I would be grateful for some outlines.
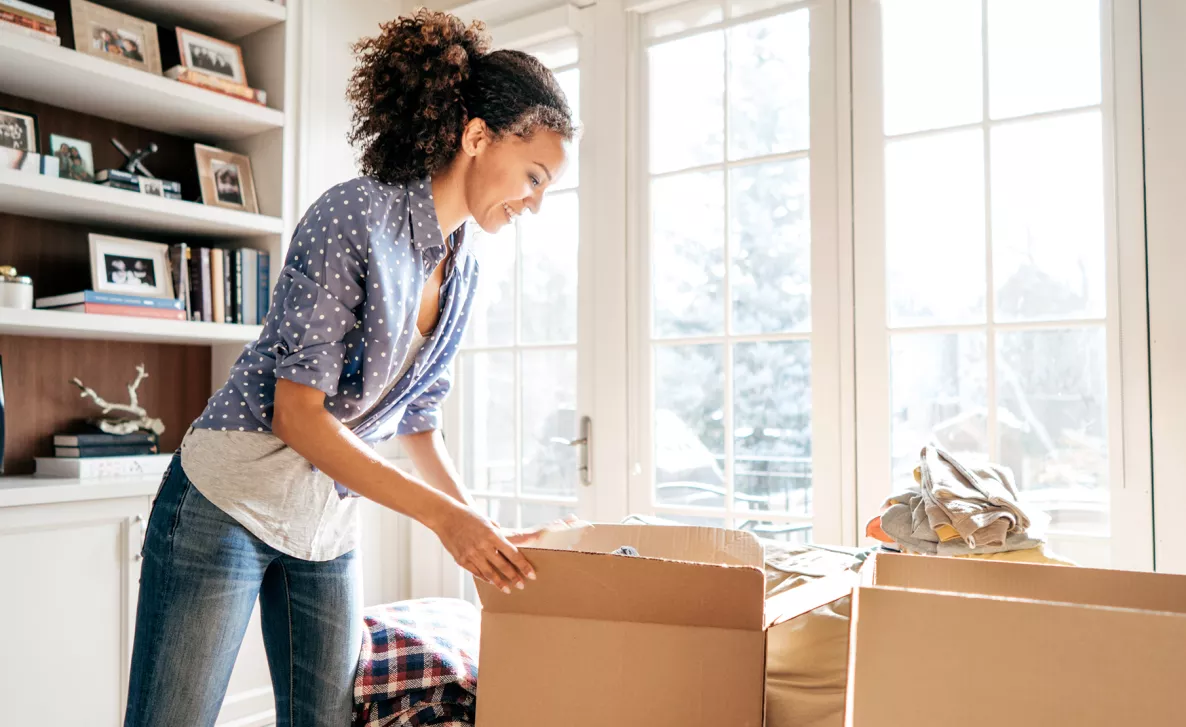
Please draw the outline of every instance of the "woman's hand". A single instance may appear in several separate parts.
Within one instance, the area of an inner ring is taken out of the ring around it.
[[[502,528],[502,534],[510,543],[517,547],[528,546],[540,540],[546,533],[559,530],[566,530],[588,525],[573,514],[562,519],[540,526],[516,529],[508,528]]]
[[[444,546],[459,565],[466,570],[509,594],[512,586],[519,589],[524,588],[524,579],[536,579],[535,573],[529,562],[489,519],[468,507],[454,502],[434,530]]]

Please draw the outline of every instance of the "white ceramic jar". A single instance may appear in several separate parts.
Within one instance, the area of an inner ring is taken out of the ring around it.
[[[0,307],[5,307],[29,310],[33,308],[34,296],[32,279],[27,276],[19,276],[15,268],[10,266],[0,266]]]

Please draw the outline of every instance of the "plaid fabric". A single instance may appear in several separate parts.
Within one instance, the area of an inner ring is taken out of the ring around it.
[[[423,599],[369,608],[364,613],[367,627],[354,687],[355,706],[353,727],[471,727],[475,722],[480,617],[476,608],[468,602],[454,599]]]

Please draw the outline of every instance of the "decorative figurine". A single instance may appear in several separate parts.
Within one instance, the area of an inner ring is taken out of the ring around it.
[[[144,369],[144,364],[136,366],[137,376],[128,386],[129,404],[108,403],[93,390],[85,385],[76,377],[71,380],[82,392],[82,398],[91,398],[100,409],[103,416],[112,412],[126,412],[136,418],[102,416],[88,421],[89,423],[110,434],[124,435],[133,433],[139,430],[147,430],[159,436],[165,431],[165,426],[160,419],[148,417],[145,409],[138,404],[137,389],[143,379],[148,376]]]
[[[123,167],[123,171],[129,174],[137,174],[151,178],[155,178],[153,174],[143,165],[142,161],[151,154],[156,152],[160,149],[156,143],[150,143],[147,147],[131,152],[116,138],[112,138],[111,142],[117,149],[125,157],[126,161]]]

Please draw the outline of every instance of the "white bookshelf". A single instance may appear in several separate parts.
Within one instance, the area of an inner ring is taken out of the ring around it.
[[[16,96],[157,131],[192,138],[198,141],[239,140],[285,126],[285,113],[274,108],[264,107],[211,91],[195,87],[41,41],[5,32],[0,38],[0,90]],[[235,0],[225,0],[225,5],[233,5]]]
[[[182,27],[233,41],[262,29],[284,22],[287,16],[287,7],[270,0],[105,0],[102,4],[134,16],[149,18],[160,24]]]
[[[227,238],[266,234],[278,235],[284,231],[283,219],[185,201],[166,199],[74,180],[0,169],[0,212],[73,223],[113,225],[135,231],[188,234]]]
[[[83,481],[76,479],[27,476],[2,476],[0,480],[0,507],[11,507],[52,504],[103,499],[112,499],[153,495],[160,486],[161,476],[129,478],[110,478]]]
[[[105,315],[51,310],[22,310],[0,307],[0,335],[123,341],[200,345],[245,344],[256,339],[262,330],[260,326],[171,320],[132,316]]]

